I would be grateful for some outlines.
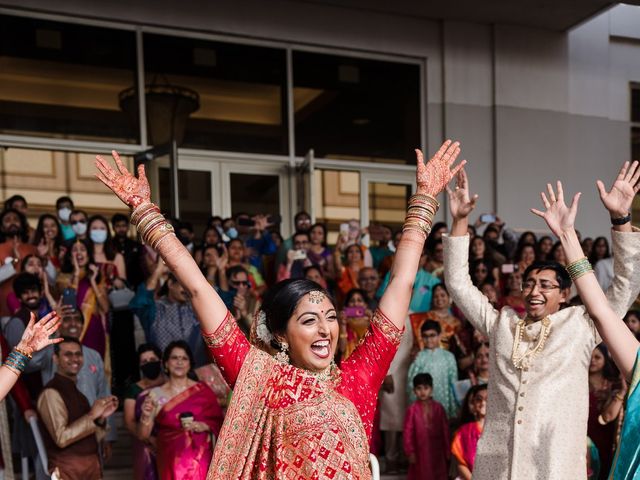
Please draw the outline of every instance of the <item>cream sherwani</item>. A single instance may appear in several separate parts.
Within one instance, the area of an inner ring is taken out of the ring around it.
[[[514,310],[506,307],[497,312],[471,281],[468,271],[469,236],[448,237],[444,238],[445,256],[445,281],[452,298],[471,323],[490,338],[491,345],[490,368],[486,424],[478,446],[473,475],[474,480],[581,480],[586,478],[586,447],[588,408],[588,368],[593,348],[601,341],[592,321],[583,306],[566,308],[550,316],[551,330],[543,350],[529,362],[528,368],[517,370],[511,360],[516,323],[520,320]],[[640,234],[613,232],[613,249],[615,253],[615,276],[607,295],[613,309],[622,317],[638,294],[640,279]],[[541,321],[525,328],[520,353],[535,345],[541,328]]]

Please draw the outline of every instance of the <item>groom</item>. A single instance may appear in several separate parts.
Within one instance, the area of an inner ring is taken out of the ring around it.
[[[562,480],[586,478],[586,449],[588,406],[588,371],[592,350],[601,340],[590,317],[583,306],[560,309],[561,304],[567,302],[571,280],[563,266],[554,262],[537,262],[530,266],[523,274],[522,294],[527,316],[522,320],[509,306],[497,311],[471,282],[468,265],[469,237],[467,233],[468,216],[475,206],[477,195],[470,198],[466,174],[463,169],[458,176],[458,185],[455,191],[448,190],[453,223],[450,235],[444,238],[445,254],[445,280],[452,298],[472,325],[490,338],[491,346],[489,397],[484,432],[479,442],[473,474],[474,480]],[[629,169],[626,163],[609,192],[598,182],[601,198],[611,217],[615,276],[607,295],[610,304],[620,317],[626,312],[640,291],[640,278],[631,278],[631,274],[640,267],[640,234],[632,232],[629,214],[634,194],[634,174],[638,166],[636,162]]]

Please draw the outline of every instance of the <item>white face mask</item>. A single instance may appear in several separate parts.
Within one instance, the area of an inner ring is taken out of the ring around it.
[[[87,229],[87,223],[85,222],[78,222],[73,224],[72,225],[72,229],[77,236],[82,236],[86,233]]]
[[[107,230],[94,229],[90,231],[90,237],[93,242],[97,244],[102,244],[106,242],[107,236]]]
[[[58,218],[64,222],[68,222],[72,210],[66,207],[65,207],[58,210]]]

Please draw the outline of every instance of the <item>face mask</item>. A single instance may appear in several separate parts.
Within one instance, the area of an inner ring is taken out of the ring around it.
[[[235,227],[231,227],[226,231],[226,235],[231,239],[237,238],[238,234],[238,233]]]
[[[152,361],[154,362],[149,362],[141,366],[140,368],[144,377],[152,380],[157,379],[161,372],[161,361]]]
[[[73,224],[72,225],[72,229],[77,236],[81,236],[85,234],[87,230],[87,223],[85,222],[78,222]]]
[[[102,244],[106,242],[107,238],[107,231],[105,230],[101,230],[95,229],[90,231],[90,237],[92,241],[93,242],[97,244]]]
[[[69,218],[72,210],[68,208],[65,207],[58,210],[58,216],[61,221],[66,222],[70,219]]]

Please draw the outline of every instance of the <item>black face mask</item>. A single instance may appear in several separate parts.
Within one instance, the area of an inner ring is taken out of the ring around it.
[[[140,368],[145,378],[149,379],[154,380],[160,375],[161,371],[161,361],[152,361],[154,362],[149,362],[141,366]]]

